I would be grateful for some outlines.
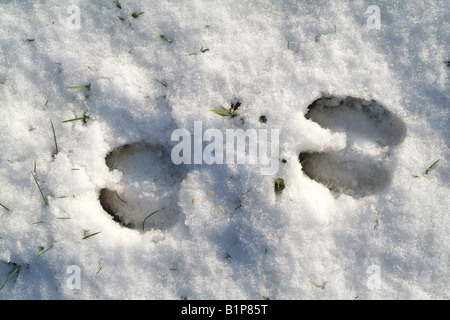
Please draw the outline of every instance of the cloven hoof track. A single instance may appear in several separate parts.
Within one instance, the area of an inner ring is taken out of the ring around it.
[[[376,101],[350,97],[323,96],[309,105],[306,118],[318,123],[322,127],[337,132],[345,132],[347,141],[345,148],[339,150],[319,153],[310,151],[300,153],[299,159],[303,164],[303,171],[311,178],[325,185],[336,195],[343,193],[359,198],[379,192],[391,182],[391,174],[386,167],[392,154],[394,147],[402,142],[406,135],[406,127],[403,121]]]
[[[148,231],[152,229],[167,230],[173,227],[180,219],[180,210],[178,206],[178,194],[181,181],[185,178],[185,174],[180,167],[175,166],[171,160],[169,152],[162,147],[149,144],[145,142],[129,144],[116,148],[106,156],[106,163],[110,170],[119,170],[122,174],[121,180],[113,189],[101,189],[99,200],[104,210],[112,216],[114,220],[124,226],[141,231]]]

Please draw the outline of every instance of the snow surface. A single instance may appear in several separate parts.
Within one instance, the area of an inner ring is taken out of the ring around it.
[[[53,0],[32,1],[2,0],[0,4],[0,188],[0,286],[19,268],[0,292],[1,299],[228,299],[448,299],[450,274],[449,183],[449,78],[450,10],[447,1],[190,1],[121,1],[122,10],[113,1]],[[176,142],[170,141],[173,130],[183,128],[193,133],[194,121],[201,121],[204,129],[280,129],[280,158],[285,159],[275,176],[261,176],[259,165],[217,164],[173,165],[169,155]],[[381,29],[368,29],[369,5],[378,5],[381,15]],[[227,108],[235,101],[241,101],[238,117],[222,117],[209,110]],[[379,116],[365,117],[360,106],[373,100],[382,108]],[[308,116],[308,106],[323,96],[330,98],[327,107]],[[322,156],[305,163],[304,171],[299,161],[300,152],[319,152]],[[282,178],[287,186],[279,196],[274,193],[274,179]],[[80,290],[72,285],[73,266],[79,267]],[[75,28],[77,20],[73,5],[79,8],[80,29]],[[90,119],[61,123],[88,114]],[[91,84],[90,90],[66,88]],[[44,202],[33,176],[37,179],[48,205]],[[107,206],[117,215],[115,219],[104,210]],[[349,96],[351,106],[338,105]],[[58,149],[57,155],[51,121],[54,126]],[[307,165],[322,168],[315,173]],[[265,114],[268,123],[258,121]],[[130,15],[145,12],[135,19]],[[425,174],[436,160],[440,161]]]

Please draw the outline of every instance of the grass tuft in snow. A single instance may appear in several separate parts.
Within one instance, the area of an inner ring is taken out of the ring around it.
[[[283,179],[279,178],[278,177],[275,181],[274,186],[275,193],[276,195],[280,195],[285,188],[285,183]]]
[[[267,120],[266,115],[265,117],[264,115],[260,117],[259,120],[261,123],[267,123]]]
[[[34,39],[28,39],[26,40],[28,45],[36,40]]]
[[[231,103],[230,111],[236,113],[240,106],[241,106],[241,102],[240,101],[236,101]]]
[[[122,9],[122,7],[119,1],[120,0],[116,0],[115,3],[117,8]]]
[[[229,116],[232,118],[233,118],[237,115],[238,115],[237,111],[241,105],[241,103],[240,101],[236,101],[231,103],[231,106],[229,110],[224,109],[214,110],[210,110],[213,112],[219,115],[224,116]],[[244,120],[241,118],[242,123],[244,123]]]

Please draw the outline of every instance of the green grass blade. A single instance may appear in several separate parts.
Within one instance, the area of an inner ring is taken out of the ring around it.
[[[312,153],[310,154],[309,154],[303,159],[302,159],[300,163],[302,166],[316,154]]]
[[[38,188],[43,199],[46,206],[48,206],[49,205],[47,200],[46,199],[40,186],[36,177],[33,173],[32,171],[31,173],[32,175]]]
[[[144,233],[145,224],[146,220],[161,210],[156,210],[156,211],[148,215],[144,220],[142,226],[142,230]]]
[[[84,88],[88,89],[89,92],[91,88],[91,84],[87,84],[89,85],[79,86],[69,86],[65,88],[72,89],[82,89]]]
[[[426,171],[425,173],[427,176],[429,172],[440,160],[440,159],[438,160],[431,165]]]
[[[221,110],[210,110],[213,112],[221,116],[236,116],[237,114],[238,113],[228,110],[223,109]]]
[[[90,116],[86,114],[85,113],[82,117],[78,117],[76,118],[63,121],[62,122],[62,123],[66,123],[75,121],[79,121],[82,120],[85,124],[86,122],[86,120],[90,118]]]
[[[56,150],[56,153],[54,154],[58,154],[59,150],[58,152],[58,147],[57,142],[56,135],[53,123],[52,124],[52,120],[50,120],[53,133],[54,137],[54,141]]]
[[[2,204],[0,203],[1,208],[2,207],[9,212],[10,211],[9,208],[8,208]]]
[[[53,246],[52,244],[50,247],[45,250],[44,249],[40,249],[35,255],[37,256],[35,257],[38,257],[42,255],[52,248]]]
[[[158,38],[163,40],[169,43],[172,43],[172,40],[168,39],[167,37],[163,35],[158,35],[160,36],[155,36],[155,38]]]
[[[236,208],[231,211],[230,210],[230,214],[234,213],[234,212],[242,207],[242,204],[240,204],[240,205],[236,207]]]
[[[155,78],[156,81],[165,87],[167,87],[167,84]]]
[[[136,19],[137,18],[141,15],[145,13],[143,12],[139,12],[141,13],[134,13],[133,12],[132,17]]]
[[[127,204],[127,202],[120,198],[120,196],[118,194],[117,190],[115,190],[116,195],[121,202],[122,200],[122,202]]]
[[[318,288],[322,288],[322,286],[318,285],[315,283],[309,280],[308,280],[311,284]]]
[[[83,240],[87,239],[100,233],[102,232],[97,232],[92,234],[91,234],[84,237],[81,239]]]
[[[3,284],[0,288],[0,292],[2,291],[5,286],[8,282],[20,268],[21,267],[17,267],[14,271]]]

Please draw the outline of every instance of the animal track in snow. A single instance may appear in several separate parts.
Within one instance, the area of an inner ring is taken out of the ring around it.
[[[346,147],[340,150],[316,153],[310,151],[300,153],[299,158],[303,165],[303,171],[311,178],[325,185],[336,195],[343,193],[359,198],[379,192],[391,182],[391,174],[387,168],[385,162],[390,156],[394,147],[402,142],[406,135],[406,128],[403,121],[376,101],[350,97],[325,96],[313,102],[308,108],[306,118],[318,123],[322,127],[337,132],[346,132]]]
[[[178,206],[178,194],[180,183],[185,177],[185,173],[180,166],[176,166],[171,162],[170,153],[165,148],[149,144],[144,141],[132,144],[128,144],[115,149],[106,156],[106,163],[111,170],[118,170],[123,173],[121,179],[114,190],[102,188],[99,199],[103,208],[107,213],[113,216],[114,220],[127,227],[147,231],[152,229],[167,230],[174,226],[180,219],[180,210]]]

